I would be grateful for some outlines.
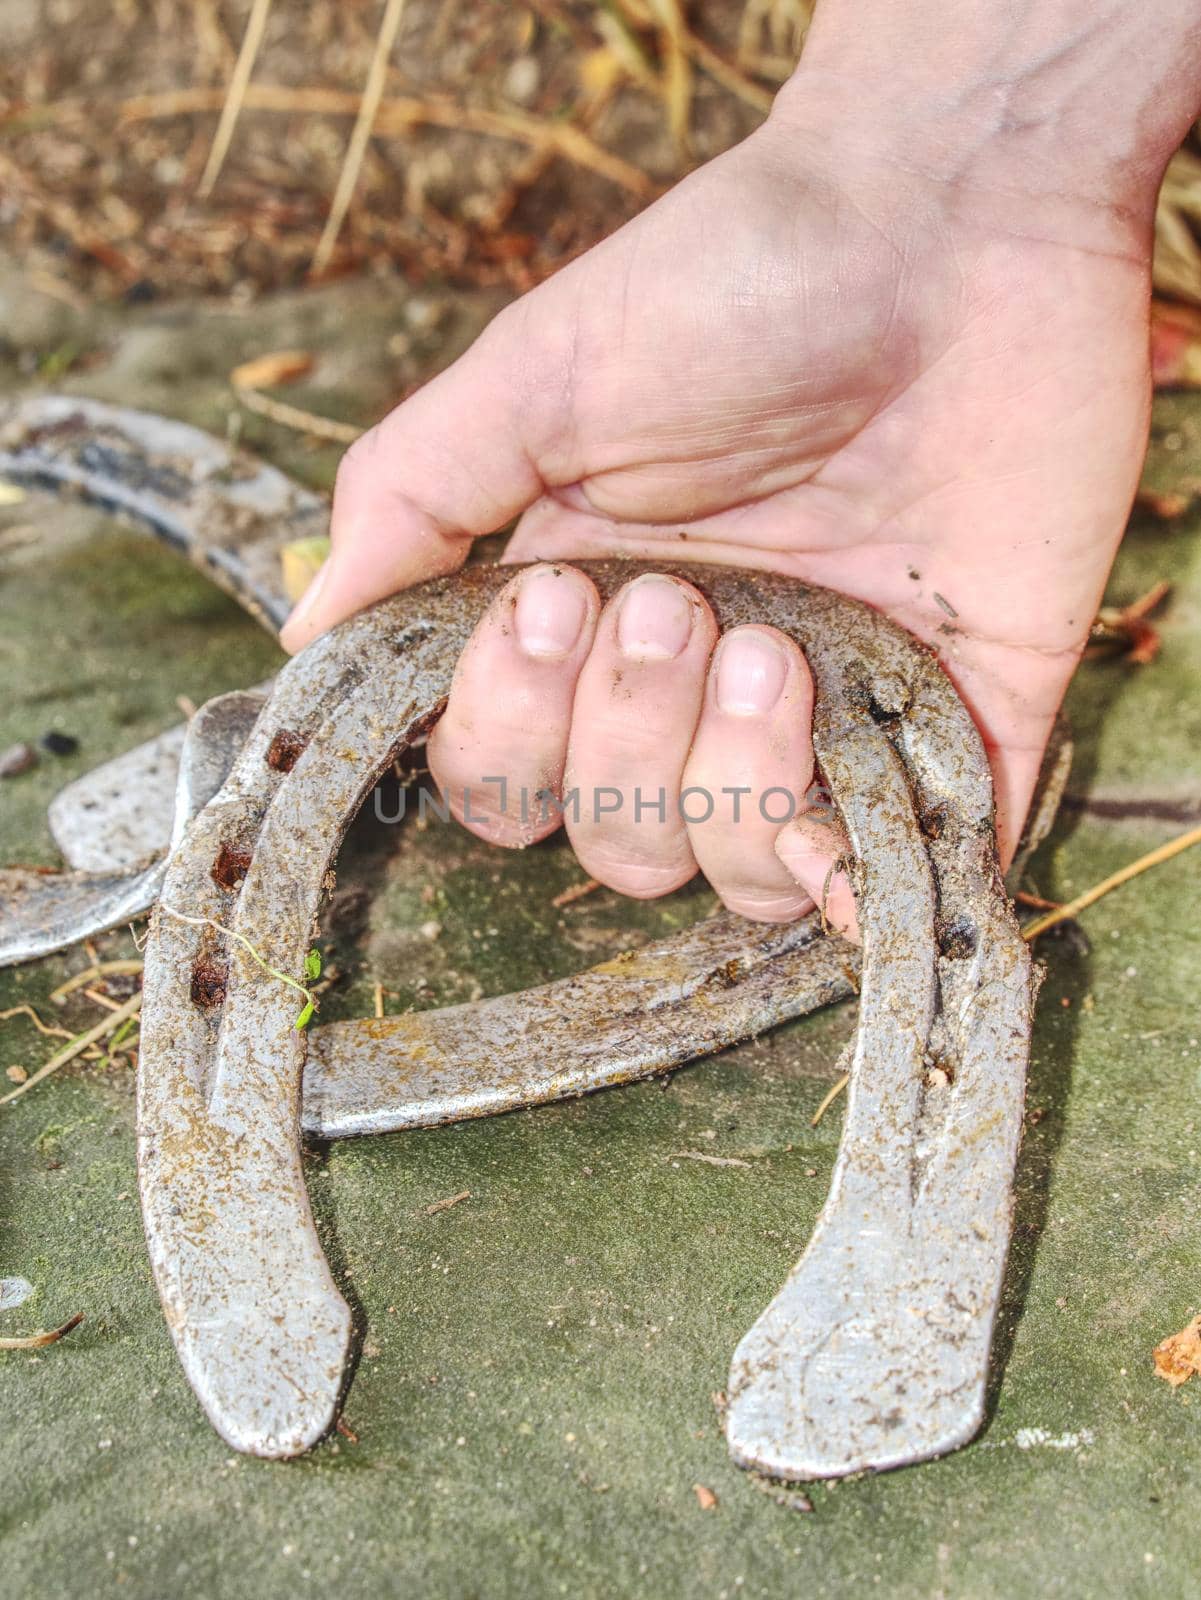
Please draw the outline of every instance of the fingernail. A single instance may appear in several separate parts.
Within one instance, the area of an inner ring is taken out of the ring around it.
[[[633,660],[664,660],[676,657],[685,649],[691,633],[693,618],[692,605],[685,591],[669,579],[652,574],[638,578],[627,588],[621,601],[617,621],[617,638],[623,654]]]
[[[587,600],[579,584],[549,568],[537,568],[520,581],[514,615],[514,621],[520,644],[528,655],[543,658],[563,657],[575,647],[587,617]]]
[[[716,680],[716,695],[719,708],[723,712],[746,716],[759,715],[768,711],[777,703],[783,690],[787,674],[787,661],[775,642],[761,634],[749,632],[737,632],[726,637],[719,647]]]
[[[296,641],[296,634],[313,610],[319,597],[330,569],[331,557],[327,556],[297,603],[289,615],[281,631],[281,638],[288,646]]]

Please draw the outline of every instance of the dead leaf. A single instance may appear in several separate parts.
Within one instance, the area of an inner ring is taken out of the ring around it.
[[[1163,1379],[1173,1387],[1178,1387],[1197,1374],[1201,1374],[1201,1315],[1195,1317],[1181,1331],[1162,1340],[1153,1350],[1154,1374]]]
[[[700,1508],[705,1511],[711,1511],[717,1509],[719,1502],[716,1493],[708,1487],[697,1482],[693,1487]]]
[[[26,1068],[18,1064],[12,1064],[6,1070],[6,1076],[9,1081],[18,1084],[24,1083],[28,1077],[28,1072]]]
[[[1175,520],[1188,512],[1192,504],[1192,495],[1175,492],[1161,493],[1140,489],[1136,498],[1139,506],[1162,520]]]
[[[263,355],[238,365],[230,374],[230,383],[234,389],[259,389],[283,386],[307,376],[314,367],[314,358],[311,353],[300,350],[282,350]]]

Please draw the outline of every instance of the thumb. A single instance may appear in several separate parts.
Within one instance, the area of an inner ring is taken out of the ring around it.
[[[464,562],[472,539],[502,527],[539,496],[542,486],[538,471],[521,443],[521,404],[513,376],[519,370],[509,317],[502,312],[459,360],[408,399],[349,448],[338,470],[331,519],[331,554],[281,631],[281,642],[291,653],[356,611],[410,584],[455,570]]]

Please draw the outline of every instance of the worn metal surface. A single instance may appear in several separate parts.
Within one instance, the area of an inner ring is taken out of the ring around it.
[[[936,1455],[969,1437],[980,1421],[987,1356],[1007,1239],[1032,999],[1031,966],[998,882],[988,770],[973,723],[930,656],[884,619],[839,597],[778,578],[711,568],[670,567],[707,593],[722,625],[763,620],[791,633],[806,650],[816,681],[815,746],[857,856],[854,871],[864,943],[863,992],[845,1135],[829,1199],[802,1262],[737,1350],[729,1386],[728,1439],[736,1461],[785,1477],[831,1475]],[[236,1448],[283,1456],[305,1448],[331,1423],[342,1378],[350,1323],[313,1232],[296,1149],[306,1037],[295,1030],[296,993],[246,953],[249,945],[278,972],[300,973],[330,861],[349,819],[379,773],[439,711],[456,658],[484,607],[514,570],[479,569],[415,590],[345,625],[287,668],[225,784],[183,833],[215,774],[181,776],[176,844],[148,954],[139,1093],[143,1205],[155,1273],[179,1354],[212,1420]],[[625,1079],[705,1052],[847,988],[840,957],[808,927],[755,931],[731,968],[734,918],[561,985],[418,1019],[336,1026],[314,1040],[304,1122],[320,1132],[365,1131],[479,1114]],[[287,610],[278,583],[279,544],[324,525],[322,502],[194,429],[81,401],[45,398],[0,412],[0,474],[21,481],[68,487],[142,520],[186,552],[269,626]],[[7,911],[41,926],[39,950],[133,913],[158,886],[161,866],[101,876],[7,878]],[[288,776],[270,763],[271,742],[282,729],[304,750]],[[607,596],[629,573],[618,563],[584,564]],[[232,852],[246,874],[213,871]]]
[[[277,629],[291,608],[281,584],[279,550],[284,542],[327,532],[328,507],[325,501],[266,464],[187,424],[78,397],[44,394],[0,404],[0,475],[8,481],[73,492],[145,525],[183,553],[267,627]]]
[[[115,870],[92,872],[61,872],[31,868],[0,868],[0,966],[33,959],[69,946],[86,937],[143,914],[158,898],[166,867],[166,856]],[[165,844],[168,850],[177,846],[190,822],[222,784],[263,703],[263,695],[253,692],[236,692],[210,701],[189,723],[178,760],[174,762],[175,786],[172,831]]]
[[[137,866],[165,853],[170,842],[176,785],[186,729],[182,723],[103,764],[61,789],[51,802],[46,815],[52,836],[68,867],[78,872],[105,872]]]
[[[740,1347],[732,1375],[727,1429],[736,1460],[785,1477],[828,1475],[930,1456],[968,1438],[980,1419],[990,1336],[1006,1247],[1032,997],[1029,959],[999,885],[987,764],[970,718],[928,652],[866,608],[783,579],[720,569],[670,566],[706,592],[722,627],[755,618],[789,631],[806,650],[817,688],[814,743],[854,847],[864,949],[863,992],[846,1136],[830,1198],[811,1245],[790,1281]],[[349,1324],[314,1235],[296,1145],[306,1038],[296,1030],[297,996],[247,953],[247,943],[277,972],[301,973],[328,869],[348,821],[379,775],[440,711],[460,649],[511,569],[478,568],[415,589],[345,624],[288,665],[225,786],[194,822],[170,866],[149,946],[139,1083],[143,1203],[152,1260],[179,1354],[216,1427],[236,1447],[274,1455],[302,1449],[328,1426],[337,1402]],[[681,1007],[668,1029],[679,1060],[711,1048],[702,1006]],[[577,1035],[604,1034],[609,1020],[603,983],[585,992],[571,1019]],[[503,1047],[484,1072],[519,1103],[521,1055]],[[241,887],[224,888],[213,866],[232,847],[249,857]],[[287,775],[272,769],[269,750],[282,729],[304,750]],[[630,575],[622,563],[583,564],[607,597]],[[516,1056],[518,1079],[506,1086],[503,1067]],[[477,1055],[488,1051],[486,1024],[475,1033]]]
[[[174,824],[177,782],[187,726],[181,724],[108,761],[62,788],[50,803],[47,814],[50,831],[69,868],[79,872],[104,873],[143,865],[152,858],[167,853]],[[236,751],[222,741],[212,753],[213,759],[231,764]],[[270,689],[268,681],[245,692],[263,697]],[[142,909],[150,909],[151,898]]]
[[[138,522],[178,549],[270,630],[276,630],[290,608],[280,583],[280,549],[288,541],[325,531],[329,508],[323,500],[269,466],[195,428],[166,418],[76,397],[44,394],[0,404],[0,479],[75,494]],[[0,872],[0,966],[47,954],[142,914],[154,903],[162,869],[151,860],[165,847],[175,778],[174,760],[184,740],[182,727],[166,733],[65,789],[49,807],[50,828],[75,875],[14,868]]]
[[[504,1112],[647,1077],[725,1047],[852,994],[860,952],[840,938],[823,934],[817,913],[790,925],[755,924],[723,912],[678,935],[661,940],[573,977],[495,999],[394,1017],[334,1023],[313,1031],[304,1071],[302,1121],[305,1132],[326,1138],[420,1127]]]

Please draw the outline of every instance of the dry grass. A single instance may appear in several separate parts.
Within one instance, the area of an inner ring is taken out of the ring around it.
[[[1164,294],[1201,306],[1201,128],[1199,124],[1191,144],[1176,154],[1169,166],[1161,192],[1156,218],[1155,287]]]
[[[0,243],[67,295],[252,294],[304,281],[307,275],[400,270],[410,277],[527,287],[625,220],[692,165],[743,137],[766,112],[807,9],[797,0],[687,4],[679,0],[536,0],[524,7],[488,0],[469,6],[443,0],[121,0],[104,15],[77,0],[77,18],[37,46],[5,35],[14,25],[0,12]]]
[[[202,293],[248,296],[322,274],[400,270],[410,278],[528,287],[626,219],[685,171],[751,131],[798,57],[811,14],[810,0],[479,0],[123,0],[99,11],[81,0],[49,38],[18,39],[0,7],[0,242],[61,296]],[[1160,292],[1201,306],[1201,139],[1195,138],[1170,164],[1156,220],[1155,285]]]

